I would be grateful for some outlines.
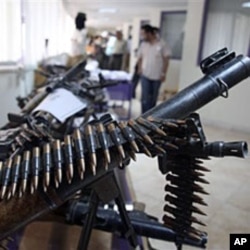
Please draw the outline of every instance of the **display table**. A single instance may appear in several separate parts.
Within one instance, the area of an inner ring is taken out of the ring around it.
[[[107,87],[107,91],[109,103],[109,107],[112,107],[117,114],[120,120],[127,120],[131,118],[132,102],[132,83],[129,81],[122,81],[118,84],[113,86]],[[126,108],[126,103],[128,104]]]

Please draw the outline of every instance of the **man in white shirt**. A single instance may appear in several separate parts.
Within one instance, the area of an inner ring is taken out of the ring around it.
[[[70,56],[71,56],[68,63],[70,67],[74,65],[83,59],[85,54],[86,54],[87,29],[85,27],[86,16],[85,13],[83,13],[79,12],[76,17],[75,20],[75,29],[73,34],[71,38],[71,51]]]
[[[84,55],[86,52],[85,46],[86,47],[87,30],[85,29],[80,30],[76,29],[73,34],[71,40],[72,44],[72,48],[71,55],[74,56]]]
[[[168,70],[170,52],[167,46],[164,41],[160,40],[155,32],[155,28],[149,25],[142,26],[142,33],[143,41],[140,46],[138,54],[138,63],[139,73],[141,74],[142,94],[141,100],[142,108],[142,113],[143,113],[155,106],[157,101],[159,90],[162,82],[164,82],[166,78],[167,68]]]
[[[110,62],[110,69],[113,70],[121,70],[123,65],[124,56],[126,55],[127,51],[127,42],[123,39],[123,35],[121,31],[116,31],[116,39],[114,45]]]

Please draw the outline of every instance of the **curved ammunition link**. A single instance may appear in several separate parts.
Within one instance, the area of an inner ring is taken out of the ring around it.
[[[40,140],[44,139],[46,142],[51,136],[51,135],[49,131],[48,132],[46,126],[40,124],[32,124],[32,129],[27,127],[29,126],[27,124],[23,124],[18,130],[19,131],[13,131],[15,132],[9,134],[8,136],[13,138],[11,145],[12,149],[12,153],[16,154],[15,153],[16,150],[19,149],[23,148],[26,144],[31,143],[32,143],[34,139],[38,139]]]

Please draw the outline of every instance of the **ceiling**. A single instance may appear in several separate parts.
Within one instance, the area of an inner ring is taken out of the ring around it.
[[[83,12],[87,14],[87,26],[99,28],[104,27],[121,27],[124,22],[132,22],[134,17],[145,17],[149,16],[153,9],[161,8],[162,9],[186,6],[188,0],[62,0],[64,4],[66,11],[74,18],[79,11]],[[103,11],[102,13],[99,11]]]

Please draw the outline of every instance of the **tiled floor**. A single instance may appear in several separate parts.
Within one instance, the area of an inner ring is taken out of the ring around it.
[[[201,218],[208,225],[203,230],[208,231],[208,242],[207,249],[212,250],[225,250],[229,249],[229,233],[250,233],[250,197],[249,193],[250,187],[250,159],[248,155],[247,159],[242,159],[229,157],[223,158],[215,158],[203,164],[212,170],[207,174],[206,179],[211,183],[205,187],[211,195],[204,197],[209,206],[203,210],[207,213],[207,217]],[[163,215],[164,197],[165,196],[164,187],[166,183],[165,178],[158,169],[156,159],[150,159],[143,155],[137,155],[137,162],[133,162],[129,165],[128,170],[132,183],[135,194],[136,200],[146,204],[146,212],[159,218],[160,222]],[[25,237],[21,243],[21,250],[40,249],[76,249],[78,238],[80,234],[80,228],[75,226],[71,227],[65,225],[40,223],[36,222],[26,228]],[[250,134],[236,131],[223,130],[223,129],[205,125],[204,128],[208,141],[222,140],[227,141],[244,140],[250,144]],[[95,232],[95,237],[93,237],[89,249],[94,250],[106,250],[110,249],[110,235],[106,233],[101,233],[101,236]],[[167,250],[176,249],[173,243],[155,240],[150,240],[153,247],[159,250]],[[55,246],[44,247],[45,243],[52,239],[54,237]],[[138,102],[133,106],[138,108],[133,110],[133,116],[139,115]],[[183,249],[190,250],[195,248],[184,245]]]

